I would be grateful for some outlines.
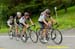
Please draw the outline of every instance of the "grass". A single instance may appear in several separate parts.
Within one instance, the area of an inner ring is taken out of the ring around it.
[[[64,9],[60,10],[57,12],[58,14],[57,18],[55,18],[60,25],[59,29],[66,29],[71,28],[75,28],[75,6],[68,8],[68,12],[66,13],[64,13]],[[35,15],[32,19],[33,19],[33,20],[37,26],[38,28],[39,26],[38,21],[38,17],[40,17]],[[4,28],[0,29],[0,33],[5,33],[9,30],[8,29],[7,27],[2,27]],[[54,15],[53,17],[55,17]]]
[[[68,7],[68,12],[66,13],[64,13],[64,10],[62,10],[58,11],[58,16],[56,20],[60,23],[60,28],[63,29],[74,28],[75,26],[75,7],[70,7],[69,9]]]
[[[4,27],[5,28],[0,29],[0,34],[8,32],[8,28]]]

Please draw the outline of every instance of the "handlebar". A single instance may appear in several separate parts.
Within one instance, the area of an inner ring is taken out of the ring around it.
[[[35,27],[35,24],[33,25],[30,25],[27,29],[31,28],[33,26]]]
[[[51,28],[55,26],[56,29],[57,27],[58,29],[59,25],[60,24],[56,23],[49,26]]]

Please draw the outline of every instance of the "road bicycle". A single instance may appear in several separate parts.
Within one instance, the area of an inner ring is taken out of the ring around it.
[[[8,32],[8,34],[10,39],[14,39],[12,38],[15,37],[15,27],[13,26],[12,30]]]
[[[61,31],[58,29],[56,29],[60,26],[58,25],[55,26],[57,27],[53,27],[53,24],[51,27],[47,28],[38,28],[37,31],[38,37],[41,43],[46,44],[44,43],[47,43],[42,41],[43,37],[42,38],[43,31],[41,30],[46,29],[46,40],[49,41],[50,41],[50,38],[55,44],[59,44],[58,45],[62,43],[63,37]]]

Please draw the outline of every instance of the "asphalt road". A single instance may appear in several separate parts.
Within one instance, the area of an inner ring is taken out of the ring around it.
[[[38,40],[38,43],[32,43],[30,39],[26,42],[28,43],[23,43],[21,40],[17,41],[16,42],[15,38],[11,40],[11,38],[10,40],[8,35],[0,35],[0,49],[75,49],[75,29],[69,29],[67,30],[61,31],[63,35],[63,41],[60,45],[56,45],[56,44],[52,42],[52,40],[46,44],[41,44]]]

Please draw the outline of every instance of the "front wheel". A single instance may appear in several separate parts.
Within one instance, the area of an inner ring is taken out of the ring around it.
[[[33,43],[37,43],[38,41],[38,36],[36,32],[31,30],[29,34],[30,36],[30,38]]]
[[[51,38],[55,44],[59,44],[57,45],[61,44],[63,39],[62,34],[58,29],[53,29],[51,33]]]

